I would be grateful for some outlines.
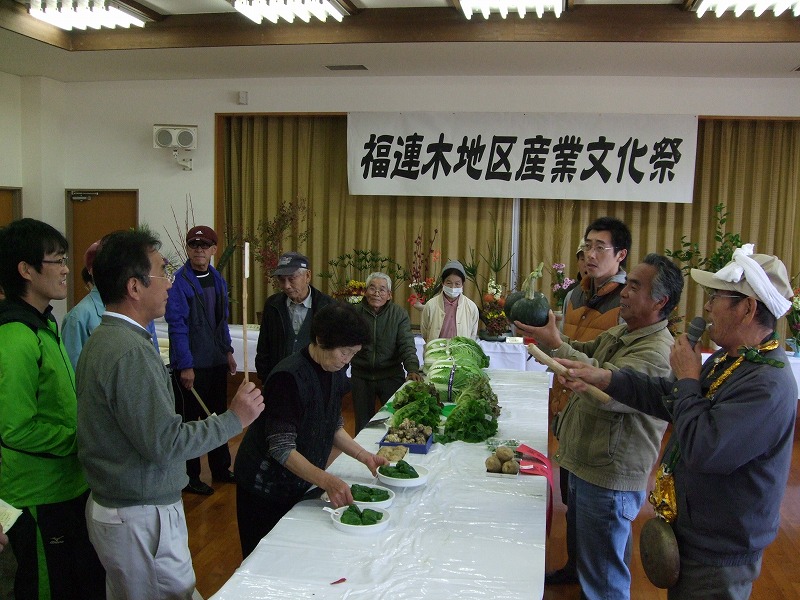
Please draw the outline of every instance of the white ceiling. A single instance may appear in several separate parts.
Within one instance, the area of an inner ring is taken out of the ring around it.
[[[575,42],[454,42],[284,45],[202,48],[115,50],[69,52],[0,27],[0,71],[21,76],[41,76],[64,82],[140,80],[292,77],[296,76],[329,77],[494,75],[551,76],[655,76],[778,78],[800,77],[800,43],[691,43]],[[227,0],[138,0],[140,4],[165,14],[180,14],[234,11]],[[448,7],[449,0],[351,0],[358,7],[373,8],[405,6]],[[364,64],[366,71],[329,71],[325,65]]]

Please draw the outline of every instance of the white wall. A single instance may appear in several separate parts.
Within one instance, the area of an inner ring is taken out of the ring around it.
[[[744,116],[800,117],[800,79],[741,79],[598,77],[461,77],[399,78],[341,77],[226,80],[137,81],[65,84],[39,78],[22,79],[0,73],[0,141],[5,154],[0,162],[0,186],[24,186],[23,214],[50,222],[61,230],[65,230],[65,188],[136,189],[140,194],[140,219],[162,234],[165,227],[173,232],[171,206],[182,219],[187,194],[191,194],[197,222],[213,222],[214,113],[393,111],[443,111],[627,113]],[[193,157],[193,172],[183,171],[174,161],[169,150],[152,148],[152,125],[158,123],[198,125],[198,149],[186,155]],[[249,91],[249,106],[237,104],[239,90]]]
[[[21,96],[21,78],[0,72],[0,187],[22,187],[22,168],[21,163],[22,155],[21,114],[22,103]]]

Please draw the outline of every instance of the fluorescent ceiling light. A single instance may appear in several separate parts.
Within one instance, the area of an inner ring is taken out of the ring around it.
[[[330,15],[337,21],[342,22],[345,12],[335,0],[229,0],[232,6],[239,12],[259,25],[264,18],[276,24],[280,18],[293,23],[295,16],[308,24],[312,15],[324,23]]]
[[[698,17],[702,17],[706,12],[712,11],[718,18],[727,11],[733,10],[736,17],[738,17],[748,10],[753,10],[754,16],[759,17],[766,11],[770,9],[774,16],[779,16],[791,7],[794,17],[800,16],[800,0],[702,0],[694,4],[693,8],[696,12]]]
[[[535,12],[540,19],[548,10],[559,17],[564,9],[564,0],[460,0],[461,7],[467,19],[471,19],[473,13],[481,13],[486,20],[492,12],[499,13],[504,20],[510,14],[516,13],[520,18],[524,18],[528,12]]]
[[[65,30],[93,28],[98,30],[102,27],[112,28],[119,27],[127,28],[133,25],[144,28],[145,20],[139,15],[134,15],[127,6],[114,0],[36,0],[29,2],[29,14],[38,19]]]

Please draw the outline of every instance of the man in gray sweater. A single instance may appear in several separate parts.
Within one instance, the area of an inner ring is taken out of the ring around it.
[[[78,422],[78,456],[92,492],[85,511],[90,538],[106,570],[106,587],[108,599],[192,598],[195,585],[181,492],[188,482],[184,462],[221,445],[251,423],[264,408],[263,398],[252,382],[241,385],[226,412],[204,420],[185,423],[175,411],[169,375],[145,328],[152,319],[163,316],[173,276],[167,273],[157,237],[145,230],[115,232],[106,236],[94,264],[94,279],[106,307],[102,320],[82,351],[77,370]]]

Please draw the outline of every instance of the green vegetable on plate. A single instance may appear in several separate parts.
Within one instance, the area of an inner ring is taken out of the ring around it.
[[[405,461],[402,460],[397,462],[395,466],[385,465],[379,467],[379,471],[383,476],[399,479],[415,479],[419,477],[419,475],[413,467]]]

